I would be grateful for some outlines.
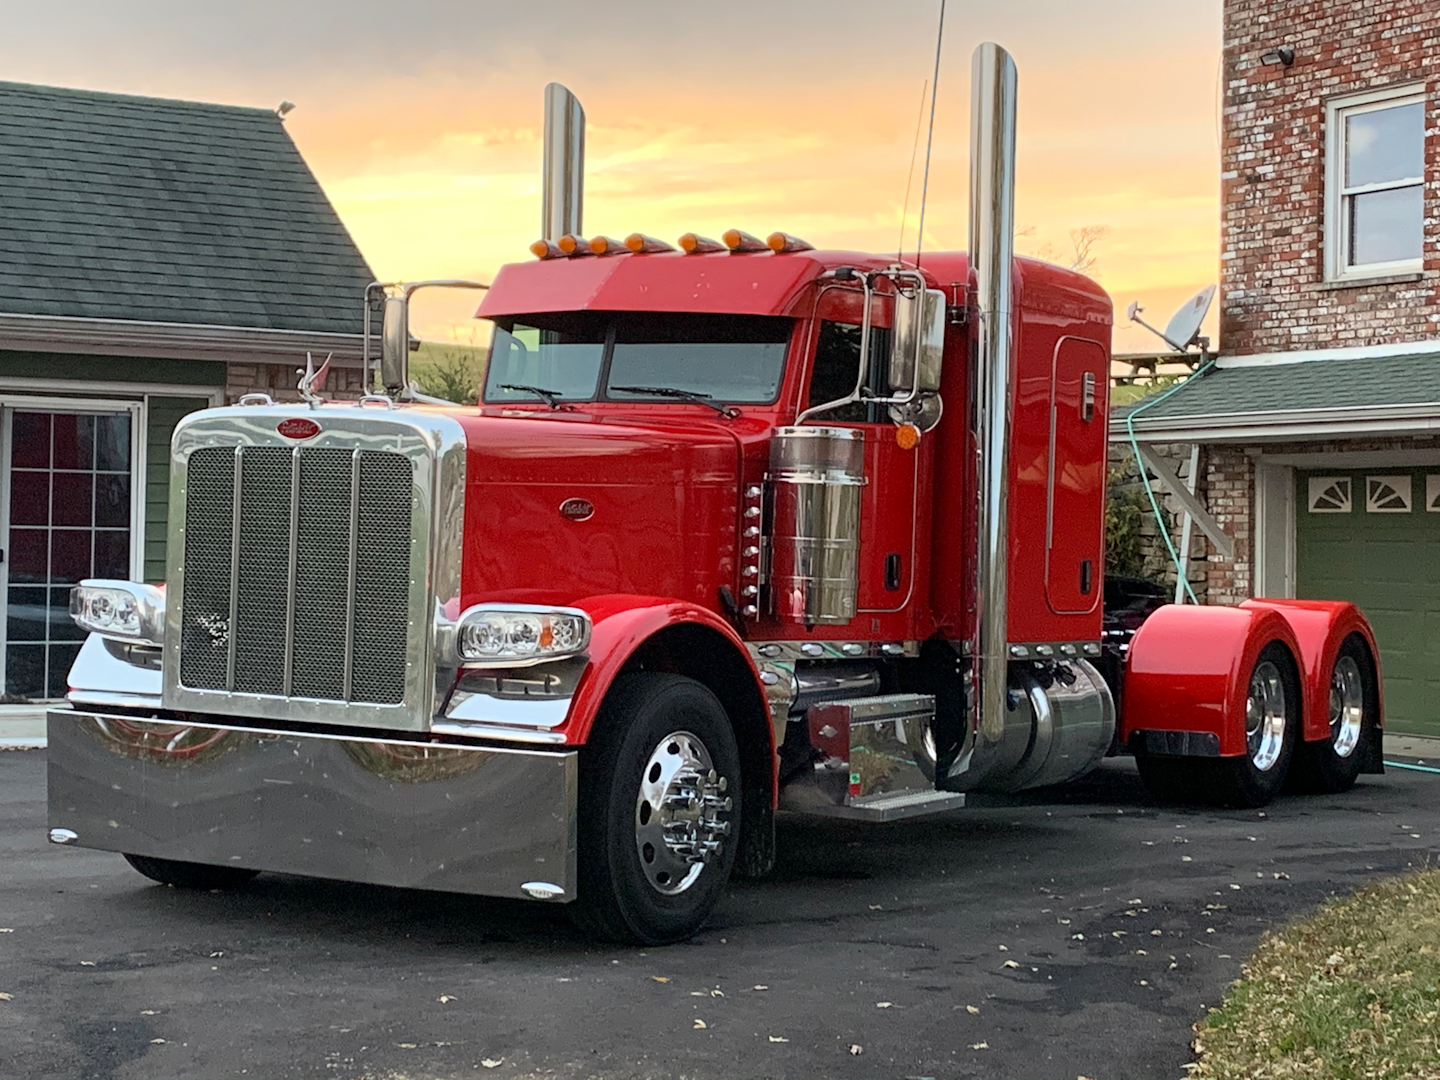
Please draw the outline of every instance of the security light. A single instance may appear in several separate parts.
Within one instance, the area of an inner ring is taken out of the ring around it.
[[[1287,68],[1293,64],[1295,59],[1295,52],[1293,48],[1288,46],[1281,46],[1262,53],[1259,61],[1264,65],[1281,64]]]

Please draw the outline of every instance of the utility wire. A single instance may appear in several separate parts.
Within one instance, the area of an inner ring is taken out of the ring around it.
[[[918,154],[918,144],[925,113],[924,105],[926,92],[928,88],[928,79],[922,82],[922,90],[917,118],[917,123],[912,150],[912,156],[907,177],[907,182],[900,226],[900,236],[897,248],[897,265],[902,261],[903,251],[903,237],[908,216],[908,204],[912,186],[915,161]]]

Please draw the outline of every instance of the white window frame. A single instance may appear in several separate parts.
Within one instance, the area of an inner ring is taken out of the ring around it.
[[[1423,255],[1419,258],[1350,266],[1346,262],[1349,227],[1349,196],[1420,185],[1424,197],[1425,176],[1350,188],[1344,187],[1344,145],[1345,121],[1350,116],[1412,103],[1426,104],[1425,84],[1411,83],[1332,99],[1326,103],[1325,239],[1325,280],[1341,282],[1419,272],[1423,269]]]

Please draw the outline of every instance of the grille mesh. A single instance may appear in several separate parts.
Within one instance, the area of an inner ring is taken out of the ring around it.
[[[228,656],[234,479],[234,449],[226,447],[203,447],[193,452],[189,459],[186,526],[184,552],[186,571],[185,606],[187,615],[182,622],[180,676],[183,684],[199,688],[221,690],[226,688]]]
[[[406,652],[403,646],[408,635],[406,616],[409,591],[409,553],[411,541],[411,467],[407,460],[392,454],[363,452],[360,461],[360,496],[358,508],[358,533],[366,542],[357,552],[352,691],[357,699],[382,703],[400,702],[404,684]]]
[[[412,545],[425,539],[413,536],[411,462],[398,453],[341,449],[250,446],[199,448],[190,455],[186,487],[185,582],[181,620],[180,682],[190,688],[258,695],[284,695],[287,626],[291,635],[290,696],[345,702],[347,617],[353,604],[349,662],[352,682],[348,701],[372,704],[402,704],[412,628],[409,624]],[[237,454],[240,463],[238,567],[231,567]],[[232,631],[234,659],[233,685],[226,685]],[[230,627],[232,569],[235,586],[235,626]],[[352,516],[355,522],[354,585],[351,580]],[[360,483],[357,497],[352,480],[357,458]],[[293,557],[294,591],[289,591]]]

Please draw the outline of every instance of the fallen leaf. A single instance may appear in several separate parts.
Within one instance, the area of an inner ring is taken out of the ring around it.
[[[1186,855],[1181,856],[1181,861],[1185,862],[1189,862],[1193,861],[1192,857]]]
[[[706,1029],[707,1025],[702,1019],[696,1018],[693,1023],[693,1029],[697,1030]]]
[[[666,983],[670,982],[669,977],[659,976],[651,976],[652,980],[661,983]]]
[[[1070,936],[1072,940],[1082,941],[1086,938],[1083,933],[1077,933]]]
[[[150,1044],[164,1044],[166,1040],[162,1038],[155,1038],[150,1040]]]
[[[219,958],[225,955],[223,951],[213,951],[209,954],[209,958]]]
[[[701,997],[705,997],[707,996],[706,992],[702,991],[692,991],[689,996]]]
[[[872,905],[867,905],[869,909],[874,911],[883,910],[883,906],[878,904],[874,904]]]
[[[863,1052],[863,1046],[856,1044],[851,1044],[849,1047],[849,1053],[854,1056],[860,1056]]]
[[[1007,946],[1001,943],[998,947],[998,951],[1003,951],[1001,952],[1009,951]]]
[[[980,1009],[972,1005],[967,1005],[965,1008],[968,1013],[972,1015],[977,1015],[980,1013]]]
[[[769,989],[768,985],[758,984],[752,987],[753,990],[758,991],[766,991]]]
[[[970,1044],[970,1049],[975,1050],[989,1050],[988,1042],[982,1041],[974,1044]]]
[[[1018,969],[1020,965],[1015,960],[1006,960],[1002,965],[1003,968]]]
[[[1163,935],[1163,931],[1159,929],[1152,929],[1151,933],[1150,931],[1151,936],[1159,937]]]
[[[412,1049],[417,1048],[418,1044],[411,1042],[413,1043],[402,1043],[396,1044],[399,1048]]]
[[[81,966],[87,966],[92,967],[96,966],[96,962],[92,961],[81,960],[79,962]]]
[[[887,1009],[892,1007],[893,1003],[888,1001],[882,1001],[876,1003],[876,1007],[882,1009]]]
[[[0,1001],[3,1001],[7,1002],[13,1000],[13,994],[6,992],[0,992]]]
[[[457,1000],[457,998],[451,995],[443,994],[436,999],[443,1004],[447,1004],[452,1001]]]
[[[709,996],[713,998],[722,998],[725,996],[723,992],[717,988],[709,991]]]
[[[495,1068],[503,1064],[503,1058],[487,1058],[482,1059],[481,1064],[484,1068],[491,1069]]]
[[[158,1015],[158,1011],[151,1009],[147,1009],[145,1010],[141,1010],[140,1015],[149,1016]]]
[[[789,1041],[787,1037],[774,1036],[768,1036],[768,1041],[772,1043],[788,1043]]]
[[[14,932],[13,928],[7,928],[0,928],[0,933],[12,933]]]

